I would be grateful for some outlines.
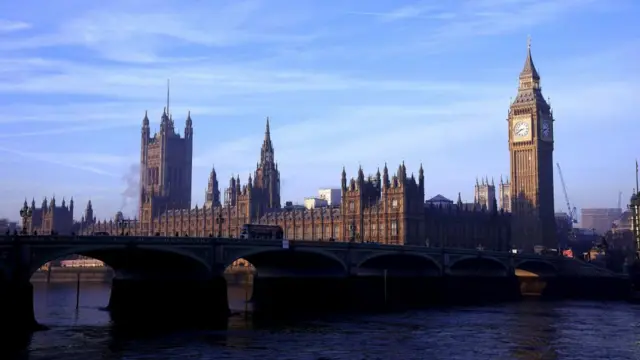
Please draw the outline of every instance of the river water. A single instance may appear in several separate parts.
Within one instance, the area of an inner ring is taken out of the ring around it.
[[[263,360],[290,359],[328,360],[333,359],[479,359],[640,359],[640,306],[621,302],[546,302],[531,300],[503,305],[445,308],[389,314],[358,316],[337,316],[288,324],[278,323],[256,325],[244,315],[231,316],[227,331],[198,331],[157,334],[117,335],[110,326],[108,313],[99,309],[107,304],[110,290],[109,284],[82,284],[79,310],[75,309],[76,297],[75,284],[42,284],[34,284],[36,318],[51,329],[33,334],[27,349],[15,357],[21,359],[257,359]],[[230,289],[232,310],[243,310],[244,289]]]

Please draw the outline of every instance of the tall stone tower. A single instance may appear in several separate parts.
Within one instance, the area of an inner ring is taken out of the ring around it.
[[[510,190],[514,223],[512,229],[514,233],[512,237],[514,245],[526,251],[531,251],[534,246],[539,245],[553,248],[557,246],[554,211],[553,158],[553,114],[549,104],[545,100],[541,92],[540,77],[533,63],[529,39],[525,64],[520,74],[518,92],[510,107],[508,117],[511,183]]]
[[[261,149],[260,161],[257,165],[253,180],[254,182],[252,191],[254,195],[260,198],[256,205],[258,206],[258,214],[261,214],[268,209],[276,209],[281,207],[280,190],[280,176],[277,164],[275,161],[275,155],[273,146],[270,135],[270,127],[269,118],[267,118],[264,139]]]
[[[496,205],[496,190],[493,178],[490,182],[487,176],[480,181],[477,178],[474,190],[474,195],[475,203],[479,204],[482,207],[490,211],[498,210],[494,208]]]
[[[221,205],[220,197],[219,184],[217,178],[217,174],[214,166],[212,169],[209,177],[207,190],[205,192],[205,201],[204,208],[209,209]]]
[[[499,200],[498,202],[499,208],[505,212],[511,212],[511,184],[509,178],[505,180],[501,176],[498,190],[499,196]]]
[[[139,218],[143,226],[150,224],[153,217],[166,210],[191,208],[192,166],[193,132],[192,120],[189,113],[186,118],[183,137],[176,132],[173,119],[168,106],[163,111],[160,123],[160,130],[151,137],[150,132],[149,120],[146,112],[142,125],[141,144],[140,177],[141,195]]]

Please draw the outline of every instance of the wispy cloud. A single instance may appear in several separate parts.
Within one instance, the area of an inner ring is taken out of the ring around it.
[[[145,0],[130,4],[120,3],[118,7],[107,4],[78,14],[67,21],[59,23],[53,32],[6,41],[0,44],[0,50],[22,50],[66,46],[80,46],[89,49],[102,58],[117,61],[139,63],[165,62],[182,56],[171,51],[181,46],[192,44],[210,47],[224,47],[235,46],[246,43],[290,43],[314,39],[314,34],[284,32],[273,18],[282,16],[262,1],[215,1],[208,4],[200,3],[194,6],[182,7],[169,7]],[[147,3],[151,6],[140,11],[143,3]]]
[[[41,135],[75,132],[94,131],[140,125],[147,109],[149,109],[148,117],[153,120],[160,117],[158,107],[162,105],[161,96],[157,93],[155,101],[91,102],[87,103],[77,102],[63,102],[56,104],[32,104],[23,102],[8,104],[0,109],[0,124],[19,123],[37,123],[41,125],[50,125],[54,127],[47,130],[37,130],[18,133],[6,133],[0,134],[0,138],[7,138],[28,136],[28,134]],[[244,110],[227,106],[199,106],[194,101],[192,106],[183,103],[171,108],[178,118],[184,118],[189,110],[193,116],[221,116],[242,114]],[[122,94],[125,95],[126,86],[122,86]],[[131,93],[136,93],[135,89],[130,89]]]
[[[280,93],[306,91],[351,91],[360,90],[381,92],[386,91],[463,92],[474,85],[460,82],[408,81],[388,79],[362,78],[345,74],[289,69],[267,68],[254,64],[205,63],[177,64],[163,66],[139,68],[102,65],[98,66],[56,62],[45,68],[46,64],[35,60],[35,67],[28,63],[20,65],[15,64],[14,71],[22,72],[22,76],[14,77],[12,82],[0,82],[0,92],[44,94],[78,94],[104,96],[150,101],[162,99],[161,90],[165,84],[167,77],[176,78],[172,83],[173,92],[179,96],[187,92],[191,101],[202,103],[213,97],[250,94]]]
[[[131,160],[111,155],[97,154],[74,153],[70,154],[41,153],[35,152],[28,152],[6,147],[0,147],[0,152],[3,152],[14,155],[36,162],[41,162],[64,167],[76,169],[104,176],[120,178],[120,176],[98,165],[104,165],[110,166],[130,164]]]
[[[435,31],[427,43],[434,43],[440,46],[449,41],[475,37],[493,36],[503,34],[509,34],[521,30],[531,31],[534,26],[561,19],[568,14],[590,9],[596,0],[568,0],[564,1],[546,0],[481,0],[467,2],[461,7],[460,16],[452,21],[445,24]]]
[[[382,22],[389,23],[414,20],[419,21],[423,24],[423,30],[418,37],[409,35],[414,42],[414,50],[419,44],[421,49],[430,48],[440,52],[453,47],[459,46],[459,42],[469,42],[475,38],[514,33],[520,30],[530,30],[535,26],[559,19],[569,14],[584,10],[594,10],[601,11],[606,10],[595,0],[569,0],[565,1],[547,0],[466,0],[448,4],[441,3],[437,5],[423,1],[418,1],[382,12],[352,12],[355,14],[376,16]],[[608,9],[614,6],[613,3]]]
[[[402,6],[403,7],[396,8],[387,12],[350,12],[350,14],[359,15],[374,16],[385,22],[390,22],[411,19],[433,19],[442,18],[444,14],[452,14],[439,11],[442,8],[421,1],[415,4]]]
[[[32,26],[31,25],[25,22],[17,21],[13,21],[0,19],[0,33],[9,33],[28,29]]]

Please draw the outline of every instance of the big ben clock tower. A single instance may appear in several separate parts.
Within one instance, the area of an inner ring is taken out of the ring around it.
[[[554,141],[553,124],[553,112],[541,93],[540,77],[534,65],[531,54],[531,45],[529,39],[527,54],[524,67],[520,74],[518,92],[510,107],[508,118],[510,159],[512,213],[513,217],[512,238],[515,246],[529,252],[538,244],[552,249],[557,247],[557,241],[554,208],[553,165],[553,145]]]

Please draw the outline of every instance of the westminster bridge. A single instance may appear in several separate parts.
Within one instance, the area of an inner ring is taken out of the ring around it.
[[[473,249],[436,248],[369,243],[179,237],[95,236],[0,236],[0,315],[5,326],[28,329],[38,327],[33,312],[33,291],[29,279],[44,263],[74,254],[100,259],[115,270],[108,308],[114,321],[128,322],[138,319],[149,323],[160,311],[165,322],[169,314],[171,321],[208,322],[226,317],[229,313],[226,282],[223,275],[226,268],[241,257],[250,262],[257,271],[252,297],[257,311],[292,310],[301,308],[326,309],[372,309],[397,305],[418,305],[430,302],[484,299],[514,299],[525,293],[534,293],[545,296],[623,296],[628,289],[626,280],[608,271],[580,261],[559,256],[489,251]]]

